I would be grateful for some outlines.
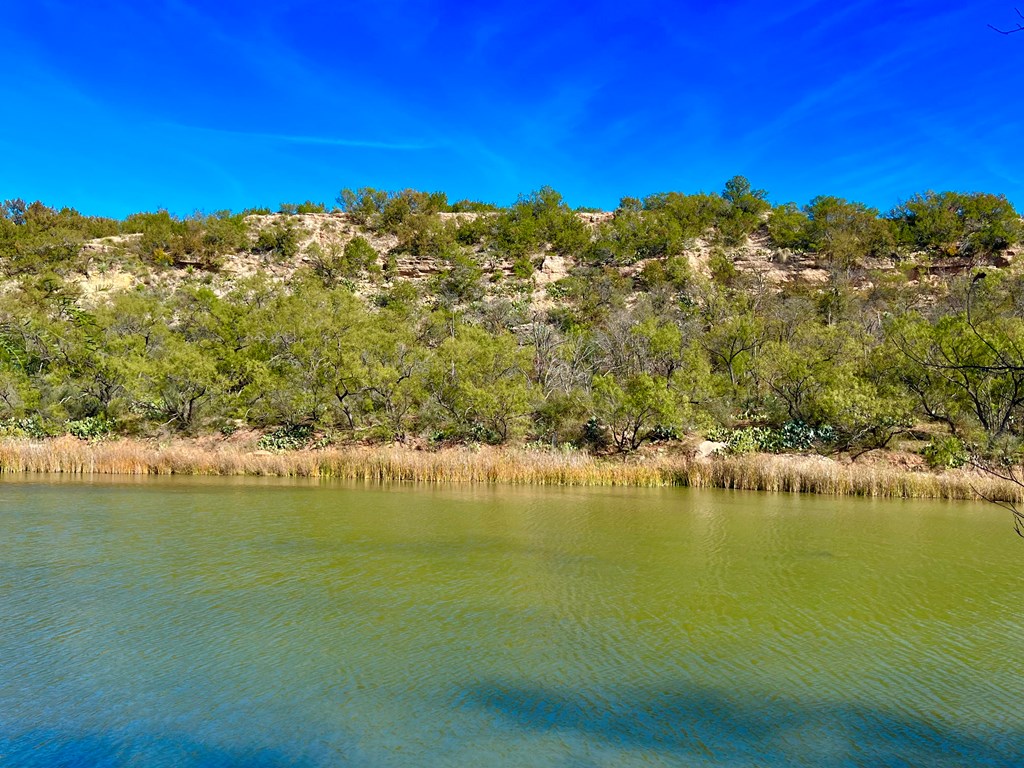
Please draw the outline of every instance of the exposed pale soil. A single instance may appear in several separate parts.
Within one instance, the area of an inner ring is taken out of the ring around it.
[[[117,259],[117,255],[129,248],[140,235],[110,236],[85,243],[83,250],[91,259],[89,272],[76,278],[86,301],[100,301],[106,295],[139,283],[170,288],[184,282],[202,281],[220,292],[236,279],[260,273],[280,282],[290,280],[298,269],[312,264],[305,251],[314,243],[325,252],[343,248],[356,234],[365,237],[381,257],[381,264],[399,241],[394,235],[377,233],[359,226],[345,213],[288,214],[251,215],[247,220],[254,236],[264,229],[289,220],[300,229],[299,255],[287,260],[248,251],[228,255],[217,274],[183,268],[159,268]],[[728,254],[738,272],[749,276],[769,289],[793,284],[822,285],[830,281],[831,273],[816,255],[771,248],[766,231],[762,229]],[[529,293],[532,310],[545,310],[554,305],[546,289],[572,272],[574,260],[543,250],[532,256],[536,268]],[[404,254],[394,254],[395,276],[423,284],[445,267],[435,259]],[[907,269],[908,279],[938,282],[971,266],[962,259],[932,260],[931,263]],[[695,239],[685,254],[695,272],[709,274],[714,246],[701,239]],[[478,248],[477,255],[486,275],[512,276],[512,264]],[[615,217],[613,212],[581,213],[577,214],[592,228]],[[441,213],[443,222],[468,221],[487,214],[467,213]],[[863,264],[862,274],[872,270],[895,271],[897,267],[888,260]],[[645,261],[619,268],[622,275],[634,278],[642,272]],[[1007,266],[1018,256],[1018,249],[1007,251],[993,266]],[[367,294],[376,289],[368,280],[356,287]],[[488,281],[492,291],[499,291],[500,282]]]

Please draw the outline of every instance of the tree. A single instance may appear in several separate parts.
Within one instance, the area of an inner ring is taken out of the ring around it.
[[[716,194],[701,193],[690,195],[675,192],[652,194],[643,200],[644,211],[657,211],[673,220],[681,238],[686,239],[702,237],[709,233],[712,229],[729,212],[729,202]]]
[[[877,219],[878,211],[863,204],[831,196],[817,196],[803,209],[809,218],[805,228],[807,245],[812,249],[827,256],[832,263],[842,267],[852,267],[865,256],[883,252],[891,239],[886,223]]]
[[[905,359],[898,369],[904,383],[917,397],[928,417],[947,425],[953,435],[964,441],[970,449],[971,462],[977,469],[1024,489],[1024,472],[1021,467],[1021,450],[1024,437],[1024,319],[1012,313],[999,312],[1000,281],[978,271],[967,288],[963,311],[931,321],[917,314],[898,319],[891,335],[894,344]],[[1024,537],[1024,512],[1014,503],[988,498],[1012,512],[1016,532]]]
[[[434,351],[426,378],[428,390],[438,410],[438,420],[446,433],[466,439],[499,443],[521,434],[527,424],[535,390],[527,375],[531,351],[519,348],[514,337],[506,333],[493,336],[478,328],[462,325]]]
[[[884,447],[911,425],[911,404],[906,394],[891,386],[861,351],[867,341],[854,329],[808,322],[800,326],[792,337],[767,343],[762,349],[758,362],[759,381],[767,390],[765,402],[777,426],[787,422],[799,422],[815,428],[825,428],[835,435],[835,441],[839,448],[862,452]]]
[[[356,222],[363,225],[370,225],[375,217],[382,213],[389,199],[389,192],[369,187],[362,187],[356,190],[346,188],[341,190],[336,200],[342,211],[346,213]]]
[[[808,215],[799,209],[796,203],[790,202],[773,208],[768,220],[768,230],[770,239],[775,246],[782,248],[801,248],[807,246],[807,237]]]
[[[511,259],[532,254],[540,251],[549,243],[555,252],[566,255],[579,254],[589,244],[590,236],[588,228],[579,217],[564,201],[561,194],[548,185],[519,198],[515,204],[495,218],[492,223],[491,246],[500,256]]]
[[[251,414],[265,423],[274,424],[342,427],[349,431],[356,431],[361,397],[365,383],[365,368],[361,356],[362,342],[369,334],[365,309],[359,300],[343,288],[328,290],[309,280],[297,285],[290,294],[278,296],[256,316],[248,343],[249,381],[241,393]]]
[[[614,445],[621,451],[633,451],[650,438],[653,428],[658,426],[672,428],[676,421],[676,403],[666,381],[646,373],[628,375],[621,381],[611,374],[596,375],[592,385],[594,415],[599,424],[607,427]]]
[[[125,380],[129,391],[140,406],[175,430],[187,432],[193,430],[210,404],[225,388],[223,379],[214,361],[200,345],[192,343],[173,333],[166,333],[149,354],[125,361]]]
[[[898,241],[919,249],[954,256],[970,256],[981,253],[991,253],[1003,250],[1021,238],[1022,230],[1019,216],[1005,196],[979,193],[968,194],[952,192],[929,192],[915,195],[894,209],[889,215],[896,228]]]
[[[406,313],[386,308],[376,313],[371,321],[373,332],[367,334],[360,354],[365,371],[364,406],[372,436],[386,439],[402,439],[414,427],[426,395],[424,380],[427,369],[427,351],[418,342],[416,335],[416,321]]]
[[[1007,30],[1000,29],[990,24],[986,25],[991,29],[1003,35],[1010,35],[1024,30],[1024,26],[1019,21],[1014,28]],[[1024,19],[1024,14],[1018,9],[1014,9],[1020,19]]]
[[[709,325],[700,342],[707,352],[716,370],[725,375],[734,391],[738,393],[740,387],[751,371],[756,354],[767,338],[763,320],[752,313],[740,312],[714,319]]]
[[[26,215],[27,205],[22,198],[5,200],[0,208],[0,216],[17,226],[23,226],[26,222]]]
[[[330,242],[323,246],[316,242],[310,243],[304,251],[304,255],[311,265],[314,272],[323,282],[326,287],[333,287],[343,280],[359,278],[367,274],[372,278],[379,276],[381,270],[378,261],[378,254],[371,244],[364,237],[357,235],[342,246],[336,242]]]
[[[954,435],[978,447],[979,455],[988,458],[997,455],[1012,457],[1019,451],[1024,431],[1024,319],[990,312],[982,320],[973,309],[974,293],[985,275],[978,273],[971,285],[965,311],[930,321],[919,314],[910,314],[897,320],[890,334],[903,359],[899,371],[904,385],[914,394],[929,417],[946,425]]]
[[[741,245],[746,238],[761,226],[763,214],[771,210],[771,205],[767,201],[767,192],[762,189],[753,189],[749,181],[744,176],[735,176],[726,182],[722,195],[728,206],[724,216],[720,217],[718,224],[719,235],[727,246]]]

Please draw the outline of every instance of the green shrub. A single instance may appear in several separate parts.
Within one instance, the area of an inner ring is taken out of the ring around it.
[[[0,420],[0,434],[13,437],[28,437],[37,439],[41,439],[50,436],[50,432],[46,427],[40,417],[36,416],[22,418],[11,418]]]
[[[295,257],[298,253],[302,230],[290,221],[286,221],[263,228],[259,233],[252,248],[254,252],[263,253],[287,260]]]
[[[799,420],[793,420],[787,422],[777,429],[765,426],[750,426],[738,429],[715,428],[707,432],[706,436],[709,440],[727,443],[729,453],[739,454],[755,452],[774,453],[811,450],[815,445],[827,445],[833,443],[836,438],[834,429],[827,425],[814,428]]]
[[[113,430],[113,424],[103,417],[90,416],[81,419],[70,421],[66,424],[67,433],[80,439],[96,439],[110,434]]]
[[[513,274],[517,277],[523,279],[527,279],[531,277],[535,271],[535,266],[530,258],[526,255],[520,255],[515,260],[513,267]]]
[[[224,255],[240,250],[248,245],[248,229],[243,216],[226,210],[209,215],[198,213],[182,219],[171,215],[167,210],[161,210],[154,213],[136,213],[126,218],[123,225],[123,232],[141,234],[137,246],[141,256],[158,265],[193,266],[201,269],[216,270],[221,266]]]
[[[282,203],[279,208],[280,213],[288,215],[304,214],[327,213],[326,206],[322,203],[318,203],[308,200],[302,203]]]
[[[288,425],[276,429],[262,436],[257,443],[257,447],[262,450],[279,451],[297,450],[306,446],[312,437],[313,431],[312,427],[308,425]]]
[[[722,285],[731,285],[738,275],[738,271],[732,259],[721,249],[715,248],[712,252],[708,262],[712,277],[716,282]]]
[[[371,244],[364,237],[356,236],[344,246],[345,275],[350,277],[359,276],[368,271],[379,271],[378,262],[378,254]]]
[[[651,442],[666,442],[679,440],[680,436],[678,430],[672,426],[656,425],[647,433],[647,439]]]
[[[795,203],[791,202],[775,207],[769,216],[767,225],[769,236],[773,245],[780,248],[800,249],[807,246],[808,217]]]
[[[492,203],[474,201],[466,200],[456,201],[449,206],[450,212],[468,212],[481,213],[496,212],[500,210],[498,206]]]
[[[970,453],[964,443],[959,438],[951,436],[933,437],[921,452],[931,468],[936,469],[950,469],[962,467],[970,460]]]
[[[483,216],[479,216],[472,219],[468,219],[458,222],[455,232],[456,241],[461,245],[472,246],[484,243],[488,237],[492,228],[492,224],[488,217]]]

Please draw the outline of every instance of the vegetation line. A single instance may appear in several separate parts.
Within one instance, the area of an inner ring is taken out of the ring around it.
[[[283,452],[249,451],[230,445],[204,446],[187,439],[159,444],[131,439],[91,442],[66,437],[46,440],[8,439],[0,441],[0,473],[59,473],[77,475],[115,474],[138,475],[292,476],[330,478],[375,482],[490,483],[578,486],[670,486],[898,498],[976,499],[982,493],[988,498],[1019,502],[1021,490],[1012,484],[963,469],[939,473],[906,471],[892,466],[882,467],[840,463],[816,456],[754,454],[700,458],[680,454],[601,458],[586,452],[520,448],[458,447],[427,451],[397,445],[340,447]]]
[[[334,208],[310,201],[268,209],[174,217],[164,211],[134,214],[119,222],[14,199],[0,203],[0,437],[27,440],[128,438],[52,459],[58,471],[83,471],[99,460],[120,471],[306,474],[391,479],[660,483],[901,496],[973,496],[967,480],[954,492],[926,472],[906,474],[900,468],[954,470],[969,464],[1005,474],[1024,463],[1024,221],[1003,195],[923,191],[886,212],[832,196],[778,205],[738,175],[718,193],[662,193],[622,200],[614,212],[575,210],[552,188],[539,189],[506,208],[412,190],[343,189]],[[682,456],[701,439],[735,458],[710,462],[636,460],[636,453],[655,447],[659,456]],[[825,457],[872,455],[872,465],[885,450],[894,471],[836,468]],[[192,439],[200,445],[230,444],[254,454],[194,456],[191,447],[151,448]],[[431,446],[436,452],[398,458],[386,449],[345,447],[393,444]],[[476,443],[505,449],[492,467]],[[530,446],[566,446],[565,452],[531,454]],[[776,460],[747,454],[789,454]]]

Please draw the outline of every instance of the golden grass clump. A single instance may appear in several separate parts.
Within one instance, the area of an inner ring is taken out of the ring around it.
[[[254,451],[228,443],[209,446],[185,439],[161,443],[129,439],[89,442],[70,437],[41,440],[14,438],[0,439],[0,473],[33,473],[163,475],[239,475],[316,477],[375,482],[500,483],[543,485],[570,485],[683,486],[777,492],[904,498],[970,499],[983,497],[1016,502],[1023,498],[1019,487],[967,469],[940,473],[907,471],[894,466],[870,466],[838,462],[819,456],[753,454],[696,458],[675,454],[620,457],[596,457],[586,452],[520,448],[468,447],[421,450],[399,445],[373,446],[359,445],[281,453]]]

